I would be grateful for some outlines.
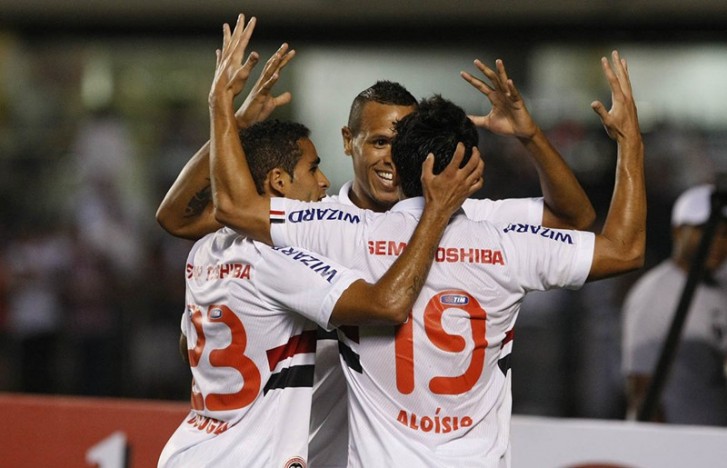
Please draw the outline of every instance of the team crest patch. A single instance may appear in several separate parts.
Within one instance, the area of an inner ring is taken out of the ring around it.
[[[284,466],[284,468],[307,468],[307,466],[306,461],[302,458],[298,457],[294,457],[286,462]]]

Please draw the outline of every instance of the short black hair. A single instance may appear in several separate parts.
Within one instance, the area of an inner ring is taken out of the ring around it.
[[[269,172],[275,168],[281,168],[293,177],[295,168],[303,153],[297,141],[310,137],[310,130],[303,124],[272,119],[257,123],[245,129],[240,130],[239,135],[256,188],[259,194],[264,194],[264,182]]]
[[[386,105],[405,106],[417,107],[417,100],[404,86],[396,82],[383,80],[377,82],[372,86],[359,93],[354,100],[351,106],[348,121],[348,126],[353,134],[357,134],[360,129],[361,113],[365,104],[369,102],[375,102]]]
[[[417,110],[401,119],[395,126],[396,134],[392,142],[392,158],[398,173],[403,194],[408,198],[422,195],[421,176],[421,167],[428,154],[433,153],[435,157],[434,173],[438,174],[450,163],[458,142],[462,142],[466,149],[462,165],[466,164],[472,153],[472,148],[478,145],[479,136],[476,128],[463,109],[438,95],[421,100]]]

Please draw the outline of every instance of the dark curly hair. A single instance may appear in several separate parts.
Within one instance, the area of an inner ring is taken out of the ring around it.
[[[466,164],[472,153],[472,148],[478,145],[479,136],[476,128],[463,109],[438,95],[421,100],[417,110],[401,119],[395,126],[396,135],[392,142],[392,159],[397,168],[403,193],[408,198],[422,195],[421,176],[421,167],[428,154],[433,153],[435,157],[434,173],[438,174],[448,165],[459,141],[465,145],[466,150],[462,165]]]
[[[260,122],[240,131],[239,134],[252,176],[259,194],[264,194],[264,182],[267,175],[273,168],[281,168],[293,177],[295,167],[303,154],[298,143],[299,139],[309,138],[310,130],[302,124],[294,122],[287,122],[274,119]]]
[[[348,121],[348,126],[354,135],[360,130],[361,114],[364,105],[369,102],[375,102],[380,104],[400,106],[417,106],[417,100],[404,86],[398,83],[384,80],[385,81],[378,81],[372,86],[364,90],[356,96],[351,106]]]

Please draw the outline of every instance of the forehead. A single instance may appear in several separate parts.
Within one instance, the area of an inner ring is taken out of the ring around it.
[[[386,104],[371,101],[366,103],[362,108],[360,116],[360,128],[362,132],[379,132],[386,133],[392,130],[393,124],[415,110],[415,106],[405,106]]]

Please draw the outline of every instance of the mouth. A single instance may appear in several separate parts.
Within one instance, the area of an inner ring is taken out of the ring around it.
[[[394,173],[390,171],[385,171],[377,170],[375,172],[382,184],[387,187],[392,188],[394,187]]]

